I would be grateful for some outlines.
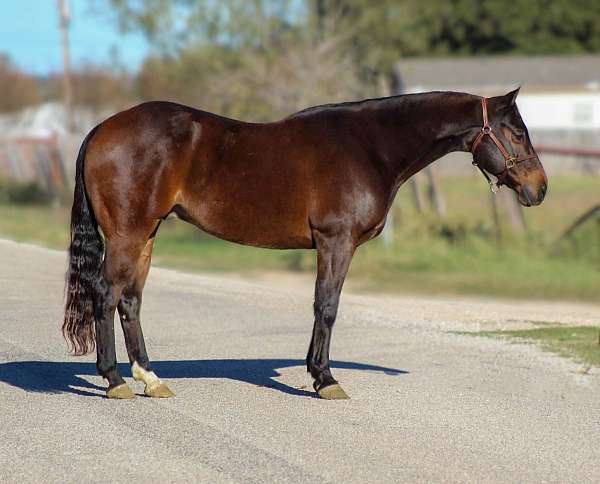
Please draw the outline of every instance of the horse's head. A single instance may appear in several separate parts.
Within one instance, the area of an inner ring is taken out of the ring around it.
[[[525,206],[538,205],[543,201],[547,188],[547,178],[542,165],[531,143],[527,129],[520,115],[516,104],[519,88],[505,95],[481,100],[481,107],[483,114],[483,125],[472,145],[471,150],[473,154],[473,164],[477,166],[489,180],[487,172],[493,174],[497,179],[496,186],[506,185],[517,193],[520,203]],[[494,185],[490,182],[493,190]]]

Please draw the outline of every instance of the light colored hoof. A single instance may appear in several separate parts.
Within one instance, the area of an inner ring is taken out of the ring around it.
[[[317,392],[320,398],[328,400],[338,400],[349,399],[349,397],[342,388],[339,384],[333,384],[320,389]]]
[[[160,384],[149,386],[151,385],[147,385],[144,392],[146,396],[156,398],[170,398],[175,396],[175,393],[170,390],[166,384],[161,382]]]
[[[132,366],[132,375],[136,381],[143,381],[145,384],[145,388],[144,392],[146,396],[157,398],[170,398],[176,395],[169,389],[167,385],[162,382],[153,371],[144,369],[135,361]]]
[[[126,382],[122,384],[112,388],[108,389],[106,393],[106,396],[111,399],[134,399],[135,395]]]

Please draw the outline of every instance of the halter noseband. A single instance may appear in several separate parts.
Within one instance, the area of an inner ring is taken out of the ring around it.
[[[492,140],[503,156],[505,164],[504,170],[498,174],[493,174],[497,179],[496,184],[492,181],[486,171],[474,160],[472,162],[482,173],[488,182],[493,193],[497,192],[500,185],[504,184],[509,171],[513,167],[517,164],[526,160],[536,158],[537,155],[514,156],[509,153],[493,131],[488,121],[487,102],[487,98],[481,98],[481,103],[483,118],[483,126],[472,144],[471,151],[473,155],[486,134]]]

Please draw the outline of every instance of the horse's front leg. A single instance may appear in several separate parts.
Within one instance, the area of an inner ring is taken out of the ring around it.
[[[314,315],[314,325],[312,337],[307,357],[307,368],[314,379],[314,387],[320,397],[326,399],[345,399],[349,398],[342,388],[332,376],[329,364],[329,352],[332,330],[336,318],[341,290],[354,252],[355,246],[350,236],[340,235],[328,236],[320,232],[315,231],[313,235],[316,243],[317,253],[317,276],[315,288]]]

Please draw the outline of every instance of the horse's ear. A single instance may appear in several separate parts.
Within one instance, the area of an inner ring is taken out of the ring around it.
[[[504,103],[506,107],[511,107],[516,105],[516,99],[519,93],[521,87],[519,85],[519,87],[503,96]]]
[[[504,95],[489,98],[490,102],[490,106],[492,106],[494,110],[500,114],[508,113],[512,111],[516,105],[516,99],[520,90],[519,86],[516,90],[511,91]]]

